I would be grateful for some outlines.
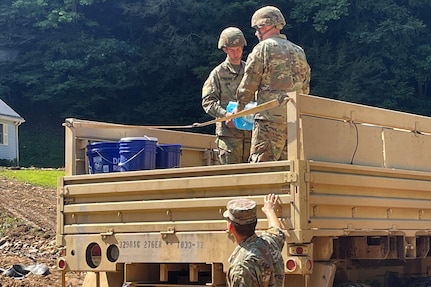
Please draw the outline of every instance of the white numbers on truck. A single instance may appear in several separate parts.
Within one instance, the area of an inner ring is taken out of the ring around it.
[[[158,240],[121,240],[123,241],[119,241],[118,247],[121,249],[140,249],[138,248],[147,249],[158,249],[163,248],[163,242]],[[179,241],[173,244],[177,244],[178,249],[184,249],[188,250],[195,249],[203,249],[204,247],[204,242],[202,241],[189,241],[185,240],[183,241]],[[171,245],[172,246],[169,242],[167,245]]]
[[[162,243],[161,241],[151,240],[142,240],[144,241],[138,240],[126,240],[122,241],[119,241],[119,248],[126,249],[138,248],[151,249],[157,249],[162,247]]]
[[[143,241],[143,248],[148,249],[157,249],[162,247],[162,245],[161,241],[156,241],[152,240],[150,241]]]
[[[119,241],[119,243],[118,245],[120,249],[125,249],[140,248],[141,242],[138,240],[125,240],[123,241]]]
[[[181,249],[202,249],[203,247],[203,242],[201,241],[194,242],[190,241],[179,241],[178,244],[178,248]]]

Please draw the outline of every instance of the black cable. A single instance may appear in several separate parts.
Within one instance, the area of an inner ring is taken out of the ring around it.
[[[359,134],[357,124],[352,121],[351,123],[354,125],[356,132],[356,143],[355,150],[354,150],[350,164],[353,164],[353,161],[357,151],[359,143]]]

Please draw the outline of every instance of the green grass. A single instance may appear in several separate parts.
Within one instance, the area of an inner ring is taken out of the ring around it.
[[[10,217],[10,216],[4,213],[3,212],[0,216],[0,236],[4,236],[5,231],[6,231],[17,226],[18,224],[22,223],[22,220],[17,218]]]
[[[35,168],[27,169],[22,169],[16,170],[4,168],[0,168],[0,176],[6,177],[6,178],[35,185],[41,186],[49,188],[57,188],[57,181],[58,177],[64,176],[64,170],[54,169],[33,169]]]

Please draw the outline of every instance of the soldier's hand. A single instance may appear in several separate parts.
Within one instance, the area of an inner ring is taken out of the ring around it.
[[[274,212],[275,210],[278,198],[278,195],[274,194],[269,194],[265,196],[264,203],[262,210],[265,214],[269,212]]]
[[[235,126],[233,120],[234,119],[228,119],[230,120],[226,120],[225,123],[227,127],[231,128],[235,128]],[[226,116],[232,115],[232,113],[227,113]]]

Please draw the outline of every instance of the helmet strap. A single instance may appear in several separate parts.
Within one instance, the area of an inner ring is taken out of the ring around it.
[[[269,29],[268,29],[263,33],[260,32],[261,27],[260,29],[259,27],[257,31],[259,35],[259,40],[261,41],[263,40],[263,36],[265,35],[273,29],[277,27],[274,25]]]

